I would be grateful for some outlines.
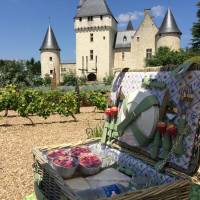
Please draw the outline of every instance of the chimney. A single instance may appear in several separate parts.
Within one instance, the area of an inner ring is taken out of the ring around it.
[[[149,9],[144,9],[144,16],[150,15],[151,17],[151,9],[147,8]]]

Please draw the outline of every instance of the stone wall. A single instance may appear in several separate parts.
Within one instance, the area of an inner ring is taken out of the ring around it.
[[[56,71],[57,80],[57,83],[59,83],[60,77],[60,53],[59,51],[55,51],[51,50],[52,51],[43,50],[41,53],[41,74],[43,79],[45,76],[46,75],[50,75],[52,78],[54,67]],[[49,59],[52,58],[52,61]]]
[[[130,68],[141,68],[145,67],[146,51],[146,49],[152,49],[152,55],[155,54],[156,44],[155,37],[158,31],[158,29],[154,23],[152,19],[147,9],[147,11],[145,11],[144,21],[142,22],[133,39],[131,45],[131,64]]]

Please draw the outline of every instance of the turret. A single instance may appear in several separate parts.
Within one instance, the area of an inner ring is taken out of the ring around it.
[[[129,31],[133,31],[134,29],[132,24],[131,19],[130,19],[127,26],[126,30]]]
[[[42,45],[40,49],[41,63],[41,74],[43,78],[47,75],[48,75],[52,77],[55,69],[57,84],[58,84],[60,80],[60,49],[53,31],[52,27],[49,25],[44,39]]]
[[[106,0],[81,0],[78,7],[74,22],[74,27],[76,34],[76,74],[81,77],[85,77],[89,80],[87,81],[103,80],[104,77],[111,75],[114,63],[113,56],[113,49],[114,41],[117,30],[117,22],[108,6]]]
[[[179,29],[174,17],[171,10],[168,7],[168,9],[165,16],[163,21],[160,27],[156,37],[157,41],[157,48],[162,47],[168,47],[173,50],[179,50],[180,48],[180,42],[182,33],[181,33],[180,29]]]

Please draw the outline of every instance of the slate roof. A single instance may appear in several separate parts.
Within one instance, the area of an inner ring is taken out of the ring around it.
[[[53,30],[51,26],[49,25],[48,29],[47,30],[46,34],[41,47],[40,50],[59,50],[60,52],[60,49],[55,36]]]
[[[87,0],[83,1],[80,1],[80,4],[78,5],[82,4],[82,6],[79,6],[79,9],[77,9],[77,13],[75,17],[75,18],[80,17],[98,16],[102,16],[109,15],[113,17],[114,18],[112,13],[107,4],[106,0]]]
[[[129,31],[131,30],[127,31],[127,30],[125,31],[117,32],[115,45],[114,46],[115,49],[122,48],[129,48],[131,47],[131,43],[132,39],[134,36],[136,32],[135,30]]]
[[[167,33],[177,33],[181,35],[182,34],[176,22],[171,10],[168,7],[168,9],[165,16],[160,28],[159,27],[159,31],[158,34]]]

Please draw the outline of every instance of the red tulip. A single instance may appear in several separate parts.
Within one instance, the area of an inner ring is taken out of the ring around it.
[[[173,137],[173,138],[176,137],[177,131],[177,129],[175,125],[173,124],[169,124],[167,127],[166,131],[169,135]]]
[[[166,132],[166,130],[167,126],[165,122],[158,122],[157,126],[157,130],[161,133],[160,134],[164,135]]]
[[[107,116],[111,116],[112,115],[112,111],[111,108],[107,108],[105,111],[105,113]]]
[[[118,112],[119,111],[117,107],[112,107],[111,110],[111,112],[113,116],[117,116]]]

